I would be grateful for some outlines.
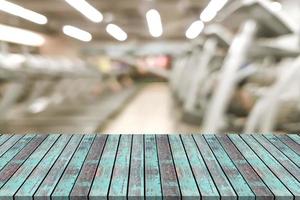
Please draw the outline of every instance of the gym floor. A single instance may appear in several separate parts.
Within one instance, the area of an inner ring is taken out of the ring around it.
[[[141,89],[138,93],[127,105],[123,110],[110,121],[104,129],[99,131],[106,133],[128,133],[132,134],[137,133],[142,134],[161,133],[165,134],[180,133],[195,133],[200,131],[198,126],[193,126],[184,124],[179,120],[180,118],[173,101],[169,87],[167,83],[162,83],[152,83],[148,84]]]

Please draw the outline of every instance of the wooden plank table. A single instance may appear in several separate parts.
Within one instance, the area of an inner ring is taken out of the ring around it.
[[[162,199],[213,199],[272,200],[300,200],[300,135],[295,134],[291,135],[239,135],[235,134],[225,135],[96,135],[69,135],[63,134],[41,135],[30,134],[26,135],[0,135],[0,200],[9,200],[49,199],[56,200],[69,199],[73,200],[86,199],[127,199]]]

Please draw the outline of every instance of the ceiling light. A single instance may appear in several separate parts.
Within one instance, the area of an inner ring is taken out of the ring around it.
[[[35,12],[22,7],[13,3],[9,2],[5,0],[0,0],[0,10],[1,10],[8,13],[22,18],[38,24],[46,24],[48,20],[47,19],[45,16]]]
[[[276,12],[280,11],[282,8],[282,7],[281,3],[277,2],[271,2],[271,9]]]
[[[43,45],[45,41],[44,37],[39,34],[35,33],[31,31],[14,27],[4,25],[0,24],[0,41],[2,41],[14,43],[31,46],[39,46]]]
[[[187,30],[186,33],[186,37],[189,39],[193,39],[197,37],[202,31],[204,27],[204,23],[200,20],[193,22]]]
[[[154,37],[159,37],[161,36],[163,32],[161,19],[160,15],[158,11],[154,9],[151,9],[146,13],[146,17],[149,30],[150,34]]]
[[[64,34],[65,34],[76,39],[86,42],[88,42],[92,40],[92,36],[89,32],[85,31],[73,26],[67,25],[63,27],[63,30]]]
[[[229,0],[211,0],[207,6],[202,12],[200,16],[200,19],[204,22],[208,22],[212,20],[217,14],[225,5],[228,1]]]
[[[120,27],[114,24],[108,24],[106,28],[107,34],[108,32],[111,36],[120,41],[125,41],[127,38],[127,33],[123,31]]]
[[[87,18],[93,22],[98,23],[99,23],[103,20],[103,16],[101,12],[100,12],[91,5],[85,0],[65,0],[66,2],[82,14]]]

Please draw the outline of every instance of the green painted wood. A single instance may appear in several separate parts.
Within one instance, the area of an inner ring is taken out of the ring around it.
[[[182,196],[186,198],[199,198],[200,194],[196,183],[187,157],[180,137],[179,135],[170,135],[169,138],[172,153],[175,165],[176,172],[177,174],[181,192]]]
[[[253,135],[253,136],[265,149],[267,151],[288,171],[299,181],[300,181],[300,171],[298,166],[293,163],[293,162],[274,146],[265,138],[261,135]]]
[[[112,174],[114,164],[119,142],[120,135],[110,135],[107,140],[101,159],[96,172],[90,193],[89,198],[91,200],[96,200],[102,198],[106,198],[108,194],[110,182]]]
[[[55,163],[70,140],[70,139],[73,136],[69,135],[64,134],[66,135],[61,135],[56,142],[45,156],[32,172],[30,175],[23,184],[21,188],[18,191],[15,196],[15,200],[26,200],[33,199],[34,194],[38,188],[39,186],[47,175],[51,168]]]
[[[200,153],[192,136],[190,135],[182,135],[181,137],[191,166],[194,176],[201,194],[202,199],[205,200],[213,200],[220,199],[220,196],[213,180]]]
[[[128,198],[141,199],[143,199],[144,193],[145,195],[144,188],[144,136],[142,135],[133,135],[133,140],[131,157],[130,170],[129,184],[128,191]]]
[[[293,196],[288,190],[281,182],[269,169],[260,159],[247,144],[243,141],[239,135],[233,134],[228,135],[228,136],[240,152],[252,167],[262,179],[276,197],[277,200],[289,200],[293,199]]]
[[[288,138],[289,137],[293,140],[298,144],[300,145],[300,136],[296,134],[288,134]]]
[[[45,199],[49,200],[51,199],[51,195],[60,178],[64,172],[69,162],[77,148],[83,137],[82,135],[73,135],[71,139],[51,169],[46,177],[41,184],[36,192],[35,191],[34,198],[36,200],[43,200]]]
[[[0,172],[0,188],[7,182],[22,165],[27,159],[34,151],[44,140],[47,136],[48,135],[39,135],[33,139],[8,163],[7,164]]]
[[[219,162],[224,172],[231,183],[231,184],[235,191],[239,199],[244,200],[253,200],[256,198],[245,180],[229,157],[220,144],[214,135],[205,135],[204,137],[209,145],[212,151]]]
[[[163,197],[165,199],[176,199],[176,198],[180,199],[181,195],[177,178],[177,176],[174,164],[170,147],[168,137],[167,135],[157,135],[156,137],[159,162],[161,177],[161,185]]]
[[[0,138],[0,147],[1,149],[1,145],[7,141],[8,139],[12,137],[12,135],[1,135]]]
[[[299,167],[300,167],[300,156],[291,149],[285,144],[279,140],[276,136],[269,134],[265,135],[264,136],[274,145],[284,154]]]
[[[30,142],[30,141],[36,136],[32,134],[30,135],[26,135],[22,138],[13,146],[0,157],[0,170],[2,170],[10,160]]]
[[[234,163],[237,168],[247,182],[249,186],[255,195],[256,200],[270,200],[274,199],[272,192],[269,189],[247,161],[245,159],[243,156],[231,141],[226,135],[218,135],[217,138],[228,155]]]
[[[107,135],[97,135],[94,141],[80,173],[73,188],[70,197],[71,200],[81,199],[80,200],[84,199],[88,199],[88,197],[89,191],[93,181],[93,179],[95,175],[99,161],[101,157],[107,137]]]
[[[157,148],[155,137],[155,135],[145,135],[145,191],[146,199],[156,198],[158,199],[162,197],[161,185],[160,180],[160,175],[158,159]]]
[[[199,135],[193,135],[194,139],[201,154],[206,164],[215,183],[219,192],[221,197],[224,199],[235,199],[237,198],[235,192],[227,178],[219,164],[214,155],[210,149],[208,145],[204,139],[203,136]]]
[[[290,148],[299,155],[300,155],[300,145],[298,144],[293,140],[289,137],[285,135],[276,135],[276,137],[277,137],[283,142],[287,145],[290,147],[288,148]]]
[[[258,143],[256,142],[252,136],[248,135],[240,135],[243,139],[253,150],[263,161],[271,170],[280,180],[289,190],[292,194],[298,197],[300,197],[300,184],[283,166]]]
[[[10,178],[4,185],[0,185],[0,200],[1,198],[2,197],[11,197],[8,199],[13,200],[14,195],[32,171],[56,141],[59,136],[60,135],[56,135],[52,134],[54,135],[49,135],[30,156],[16,172]]]
[[[0,146],[0,156],[1,156],[13,146],[17,141],[23,137],[22,135],[13,135],[15,136],[11,137],[5,142]]]
[[[68,165],[65,171],[51,196],[52,200],[60,200],[64,199],[68,200],[73,187],[76,181],[81,169],[87,155],[94,140],[95,136],[94,134],[89,135],[91,134],[84,136],[75,153]]]
[[[111,184],[109,193],[109,197],[111,198],[126,199],[128,184],[129,177],[130,161],[131,150],[132,140],[132,135],[122,135],[120,139],[120,142],[117,154],[112,177],[111,180]]]

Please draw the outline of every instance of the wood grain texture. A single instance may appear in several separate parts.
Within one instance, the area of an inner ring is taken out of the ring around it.
[[[278,135],[275,137],[277,137],[286,144],[294,151],[300,156],[300,145],[296,143],[296,142],[286,135]]]

